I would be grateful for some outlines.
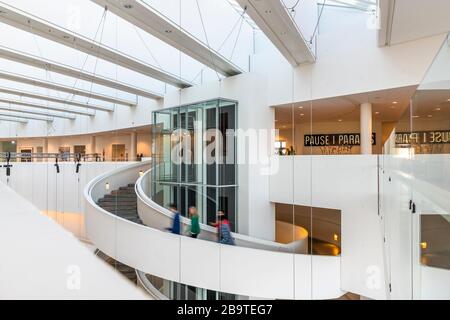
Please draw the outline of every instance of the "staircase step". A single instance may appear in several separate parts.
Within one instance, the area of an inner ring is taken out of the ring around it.
[[[137,197],[134,188],[134,184],[129,184],[126,186],[121,187],[117,190],[114,190],[109,194],[98,200],[98,205],[105,210],[113,214],[122,218],[138,224],[143,224],[142,220],[139,217],[137,210]]]
[[[135,204],[128,204],[120,203],[116,204],[112,203],[111,204],[105,203],[100,203],[99,206],[104,209],[110,209],[114,210],[117,209],[122,210],[120,209],[129,210],[137,210],[137,205]]]
[[[134,202],[125,203],[123,202],[114,203],[112,202],[99,202],[98,205],[104,208],[106,207],[111,208],[132,208],[136,209],[137,208],[137,204]]]
[[[127,186],[125,187],[119,187],[119,190],[122,191],[122,190],[129,191],[133,191],[135,190],[134,186]]]
[[[112,191],[110,195],[135,195],[135,193],[134,189],[129,189],[131,190],[116,190]]]
[[[113,196],[115,197],[107,197],[101,198],[100,197],[99,202],[135,202],[137,198],[138,197],[132,197],[126,196],[128,197],[117,196]]]
[[[135,193],[133,193],[135,192],[131,193],[123,194],[125,193],[117,194],[109,194],[104,196],[105,199],[114,199],[119,197],[120,198],[135,198],[137,197]]]

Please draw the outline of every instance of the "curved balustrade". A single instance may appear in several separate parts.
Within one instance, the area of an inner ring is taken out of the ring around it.
[[[152,227],[134,223],[114,215],[100,208],[95,202],[106,193],[104,185],[108,181],[111,190],[136,181],[140,171],[149,166],[149,163],[138,163],[103,175],[90,182],[85,189],[85,196],[87,200],[86,225],[87,235],[98,248],[116,260],[149,274],[172,281],[207,289],[241,295],[264,298],[299,299],[330,299],[339,297],[344,294],[340,289],[340,257],[318,256],[280,252],[289,249],[281,245],[240,235],[235,235],[238,246],[223,245],[216,242],[176,235],[159,230],[171,224],[167,210],[157,205],[145,195],[150,185],[148,172],[137,181],[138,209],[141,219]],[[204,237],[215,236],[214,228],[203,225]],[[260,250],[267,247],[272,250]]]
[[[137,204],[139,216],[146,226],[150,226],[157,229],[162,230],[170,226],[173,218],[173,213],[169,210],[159,205],[148,196],[151,194],[151,170],[147,170],[136,182],[135,188],[138,200]],[[234,239],[237,246],[258,249],[294,253],[307,253],[308,247],[308,243],[307,234],[301,239],[288,244],[284,244],[255,238],[240,234],[232,233]],[[213,241],[217,241],[217,232],[214,227],[204,224],[200,224],[201,232],[198,237],[199,239]],[[181,217],[182,230],[187,230],[190,225],[190,219],[185,217]]]

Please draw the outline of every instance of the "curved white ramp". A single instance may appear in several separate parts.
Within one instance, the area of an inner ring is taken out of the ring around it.
[[[339,297],[344,294],[340,289],[340,257],[315,256],[285,252],[280,252],[283,246],[240,235],[235,235],[237,244],[245,243],[246,247],[222,245],[216,242],[176,235],[158,230],[168,226],[170,217],[165,209],[160,207],[145,195],[143,181],[149,186],[149,176],[148,172],[136,182],[138,193],[138,211],[142,219],[153,227],[137,224],[114,215],[97,206],[96,201],[109,191],[104,188],[107,181],[111,190],[136,181],[139,173],[149,167],[151,163],[145,162],[122,168],[96,178],[86,186],[85,193],[87,201],[86,223],[87,235],[98,248],[115,259],[144,272],[169,280],[207,289],[241,295],[264,298],[299,299],[330,299]],[[204,225],[205,234],[214,232]],[[262,246],[270,250],[261,250]]]

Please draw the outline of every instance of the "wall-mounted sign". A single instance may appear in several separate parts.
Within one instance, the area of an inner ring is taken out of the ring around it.
[[[359,146],[361,142],[360,135],[359,133],[344,133],[340,134],[322,134],[304,135],[304,146],[309,147],[339,146]],[[376,133],[372,133],[372,145],[376,145]]]
[[[421,132],[402,132],[396,133],[396,144],[399,145],[422,144],[441,144],[450,143],[450,131],[423,131]]]

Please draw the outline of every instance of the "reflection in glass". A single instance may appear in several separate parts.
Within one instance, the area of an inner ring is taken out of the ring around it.
[[[171,203],[175,203],[183,216],[187,215],[188,208],[194,205],[197,209],[202,223],[208,223],[215,222],[217,211],[222,210],[228,214],[232,230],[237,230],[237,202],[235,130],[237,121],[237,102],[221,99],[209,101],[167,109],[153,113],[154,126],[153,135],[154,161],[152,197],[160,205],[167,206]]]

